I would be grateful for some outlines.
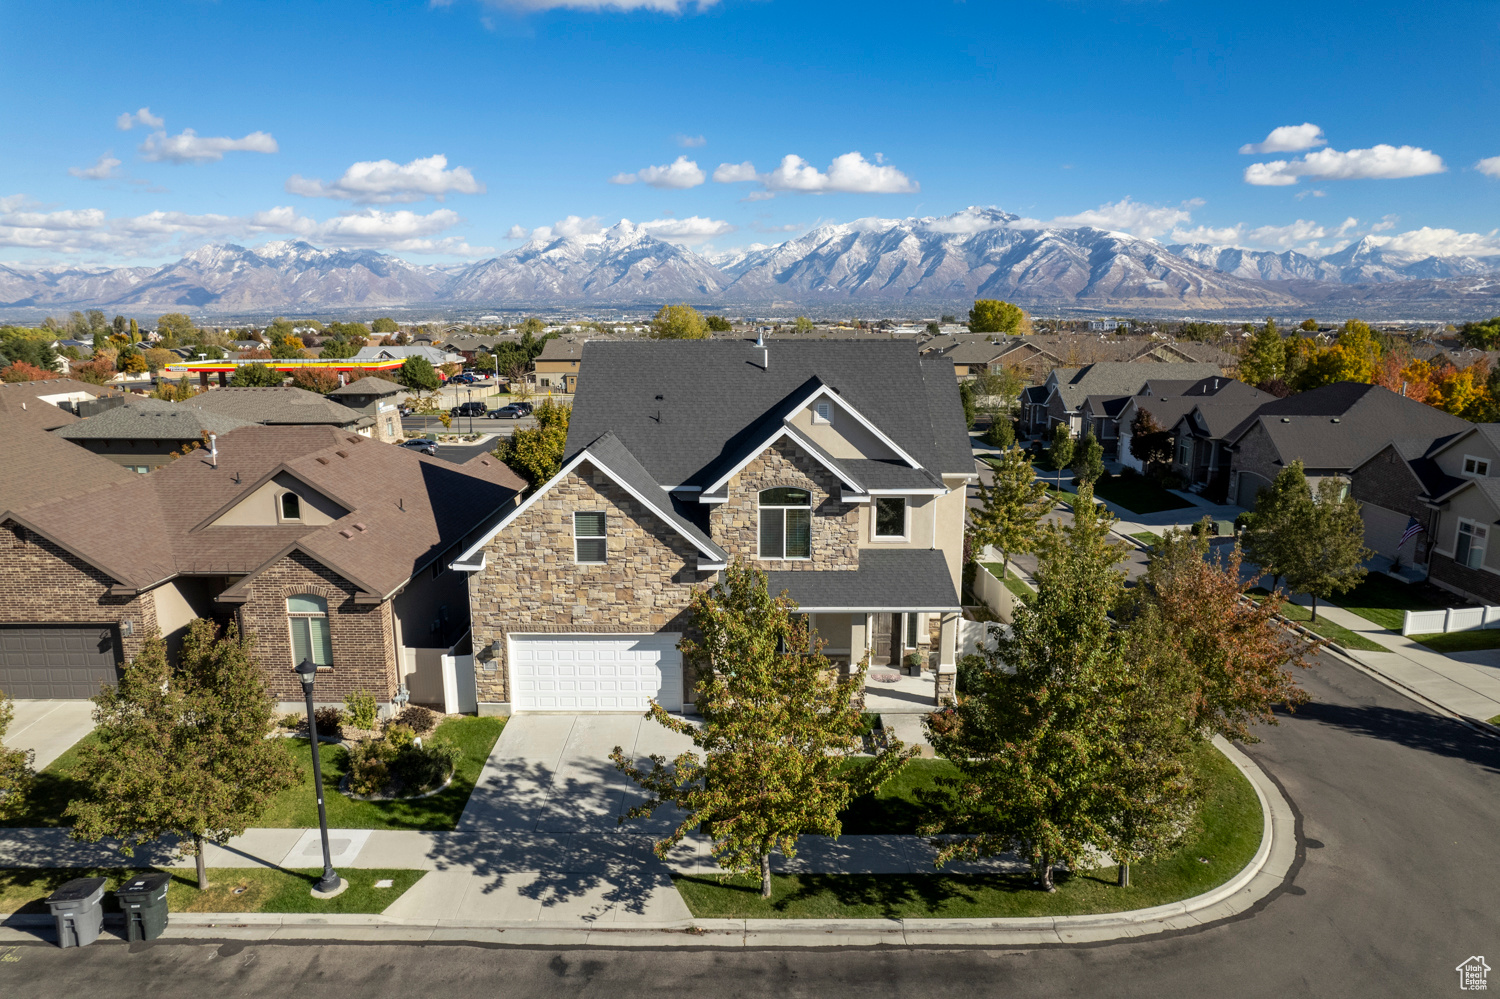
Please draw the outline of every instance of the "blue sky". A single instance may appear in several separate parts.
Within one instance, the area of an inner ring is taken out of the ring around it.
[[[987,204],[1045,223],[1097,225],[1155,238],[1325,253],[1367,233],[1417,252],[1500,255],[1500,8],[1494,1],[1208,4],[1183,0],[880,3],[809,0],[461,0],[387,3],[175,0],[6,2],[2,9],[8,51],[29,54],[0,84],[0,118],[11,147],[0,161],[0,261],[27,263],[160,263],[204,242],[304,238],[318,245],[372,247],[430,263],[488,256],[550,232],[591,232],[624,218],[686,246],[719,251],[784,240],[819,223],[948,213]]]

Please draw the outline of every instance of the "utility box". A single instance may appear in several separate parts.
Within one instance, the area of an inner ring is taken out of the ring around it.
[[[127,938],[130,942],[155,940],[163,933],[168,921],[167,892],[172,875],[165,872],[149,872],[131,879],[114,892],[126,922]]]
[[[54,919],[59,946],[63,948],[85,946],[96,940],[102,929],[103,912],[101,904],[106,878],[81,878],[66,882],[44,901]]]

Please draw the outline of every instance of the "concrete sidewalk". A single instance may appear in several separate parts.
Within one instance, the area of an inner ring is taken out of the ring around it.
[[[90,700],[36,699],[17,699],[13,701],[14,715],[4,741],[7,748],[32,750],[34,754],[32,765],[34,770],[41,771],[94,729],[93,715],[94,705]]]

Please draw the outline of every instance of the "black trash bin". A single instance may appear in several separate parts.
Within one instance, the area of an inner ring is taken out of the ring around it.
[[[101,903],[106,878],[81,878],[69,881],[58,888],[45,901],[54,920],[59,946],[63,948],[85,946],[96,940],[102,929],[103,911]]]
[[[114,892],[125,919],[128,941],[153,940],[160,936],[168,922],[168,911],[166,897],[171,875],[165,872],[149,872],[135,877],[122,885]]]

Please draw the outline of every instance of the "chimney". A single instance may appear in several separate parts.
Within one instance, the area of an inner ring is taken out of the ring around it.
[[[209,433],[210,447],[211,466],[217,469],[217,459],[216,434]]]

